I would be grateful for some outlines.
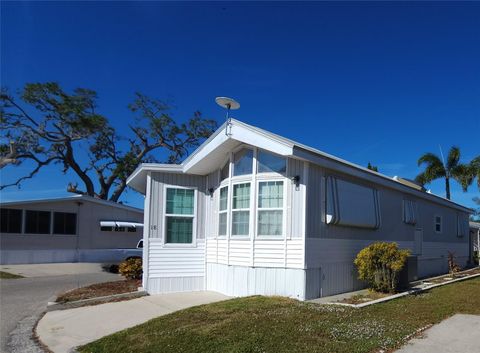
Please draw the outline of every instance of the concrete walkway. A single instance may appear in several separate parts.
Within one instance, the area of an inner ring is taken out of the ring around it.
[[[3,271],[27,277],[37,277],[69,275],[87,274],[94,273],[99,273],[103,272],[101,263],[49,263],[45,264],[27,264],[5,265],[0,265],[0,271]]]
[[[215,292],[202,291],[200,292],[186,292],[149,296],[127,301],[65,310],[48,312],[40,321],[37,327],[37,334],[42,342],[48,346],[54,353],[67,353],[73,348],[93,341],[105,336],[127,328],[132,327],[159,316],[190,307],[229,299],[229,297]]]
[[[422,338],[417,338],[413,339],[396,353],[476,353],[480,352],[480,316],[457,314],[450,318],[445,320],[425,331]]]

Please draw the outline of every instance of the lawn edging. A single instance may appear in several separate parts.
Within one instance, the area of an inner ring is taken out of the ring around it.
[[[326,305],[334,305],[345,306],[355,308],[362,308],[367,306],[389,301],[402,297],[413,294],[421,293],[430,289],[458,282],[469,279],[475,278],[480,276],[480,274],[475,274],[468,276],[451,280],[443,283],[433,284],[423,287],[410,290],[382,298],[363,303],[359,304],[353,304],[336,302],[332,302],[324,303]]]
[[[47,312],[51,311],[71,309],[89,305],[93,305],[106,303],[121,300],[125,300],[138,298],[149,295],[145,290],[138,290],[140,291],[125,293],[117,294],[80,300],[62,303],[52,302],[48,302],[46,310]]]

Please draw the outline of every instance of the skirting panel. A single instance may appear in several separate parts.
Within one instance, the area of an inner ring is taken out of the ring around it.
[[[109,262],[114,263],[122,261],[128,256],[131,256],[130,252],[122,249],[82,249],[77,251],[69,249],[49,249],[45,250],[0,250],[0,264],[26,264],[51,263],[91,262],[96,263]]]
[[[206,289],[219,292],[226,295],[233,296],[268,295],[274,295],[285,296],[301,300],[305,300],[305,273],[304,269],[273,268],[236,266],[212,263],[207,263],[206,284]]]
[[[175,292],[194,291],[199,291],[204,290],[204,277],[202,276],[200,277],[166,277],[148,278],[147,288],[148,294],[158,294]]]

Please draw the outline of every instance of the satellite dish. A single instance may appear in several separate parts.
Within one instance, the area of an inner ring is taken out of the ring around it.
[[[227,97],[216,97],[215,100],[218,105],[226,109],[227,109],[226,118],[225,131],[225,135],[227,136],[231,136],[232,134],[231,129],[232,131],[232,126],[231,119],[229,114],[230,110],[236,110],[240,108],[240,104],[238,102],[231,98]]]
[[[216,97],[215,100],[218,105],[228,110],[236,110],[240,108],[240,104],[238,102],[231,98],[227,97]]]

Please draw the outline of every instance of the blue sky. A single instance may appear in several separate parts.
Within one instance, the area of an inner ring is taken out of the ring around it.
[[[386,174],[413,178],[420,170],[416,163],[419,156],[428,151],[439,153],[439,144],[445,152],[453,145],[460,146],[466,161],[480,154],[480,3],[365,3],[285,3],[255,3],[55,2],[1,2],[1,83],[14,91],[28,82],[56,81],[66,88],[84,87],[96,90],[99,96],[99,110],[121,131],[133,119],[127,108],[136,91],[175,102],[175,117],[182,121],[199,109],[204,116],[223,121],[224,113],[214,102],[216,95],[234,96],[243,105],[234,117],[364,166],[370,161]],[[57,166],[52,166],[42,171],[35,179],[25,182],[20,190],[12,188],[1,192],[1,200],[65,196],[65,186],[76,177],[69,174],[62,176]],[[452,200],[472,207],[471,198],[480,194],[475,185],[465,194],[454,182]],[[143,197],[130,190],[122,198],[128,205],[143,207]],[[26,171],[23,167],[2,169],[2,181],[9,181]],[[429,186],[434,193],[444,195],[444,182],[438,181]]]

